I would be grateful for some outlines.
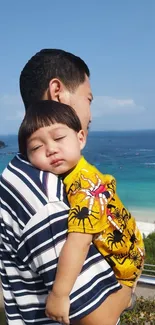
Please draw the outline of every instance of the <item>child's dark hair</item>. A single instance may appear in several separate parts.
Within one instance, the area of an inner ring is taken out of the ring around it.
[[[73,91],[82,83],[84,82],[86,74],[89,78],[90,74],[89,69],[85,62],[81,58],[74,55],[68,52],[58,49],[44,49],[34,55],[27,63],[23,69],[20,76],[20,90],[23,101],[26,109],[34,102],[42,99],[45,92],[49,88],[49,83],[53,78],[57,78],[61,80],[68,90]]]
[[[27,141],[30,136],[36,131],[40,128],[47,126],[50,126],[51,124],[58,123],[64,124],[75,131],[75,132],[79,132],[82,128],[81,123],[76,113],[73,108],[68,105],[58,102],[50,100],[42,100],[31,105],[28,109],[19,129],[18,136],[18,140],[19,150],[26,158],[27,156]]]

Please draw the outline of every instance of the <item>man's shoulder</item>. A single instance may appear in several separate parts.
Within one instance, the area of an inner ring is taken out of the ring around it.
[[[7,199],[10,194],[12,200],[21,201],[23,202],[28,201],[37,196],[40,201],[40,197],[43,198],[46,203],[48,201],[46,193],[46,190],[43,185],[40,178],[40,171],[35,168],[26,160],[19,154],[17,154],[8,164],[7,166],[2,173],[1,178],[0,186],[1,188],[1,195],[4,199],[6,202],[6,197]]]
[[[25,159],[21,154],[17,154],[17,155],[13,157],[13,159],[9,162],[7,166],[2,173],[2,178],[6,179],[10,179],[11,176],[15,175],[19,178],[29,177],[30,178],[34,180],[34,179],[39,177],[40,173],[40,171],[31,165],[28,160]]]
[[[46,203],[49,201],[57,201],[61,200],[64,201],[64,192],[61,179],[55,175],[48,172],[42,171],[36,168],[27,160],[20,154],[17,154],[10,162],[3,172],[1,176],[1,186],[6,188],[13,192],[18,191],[22,195],[23,191],[27,191],[38,197],[40,199],[44,198]]]
[[[18,153],[18,154],[15,155],[5,168],[3,172],[2,171],[2,175],[8,168],[12,166],[13,168],[13,166],[16,167],[21,167],[19,168],[24,169],[26,165],[30,165],[30,164],[22,155]]]

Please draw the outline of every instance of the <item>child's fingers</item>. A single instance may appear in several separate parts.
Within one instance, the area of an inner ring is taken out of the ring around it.
[[[50,312],[49,314],[47,311],[45,313],[48,318],[52,319],[52,320],[61,323],[59,324],[70,325],[70,322],[68,316],[57,317],[53,316]]]
[[[61,324],[63,324],[63,317],[56,317],[56,321],[60,323]]]
[[[46,311],[45,312],[46,316],[54,321],[57,321],[57,317],[54,316],[50,313]]]
[[[49,313],[45,310],[45,314],[49,319],[50,317]]]
[[[69,317],[68,316],[64,316],[62,319],[62,323],[66,325],[70,325]]]

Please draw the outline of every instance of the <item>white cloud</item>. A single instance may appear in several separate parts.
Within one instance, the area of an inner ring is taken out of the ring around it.
[[[7,115],[6,118],[7,121],[19,121],[17,120],[21,121],[22,120],[24,116],[24,112],[20,110],[16,110],[13,114],[13,111],[11,115],[11,112],[10,115]]]
[[[20,97],[21,96],[16,95],[12,95],[5,94],[1,95],[0,96],[0,105],[11,106],[13,106],[18,105],[22,103],[22,101]]]
[[[128,98],[126,99],[116,98],[108,96],[95,96],[92,107],[92,114],[95,118],[96,117],[114,114],[126,114],[137,114],[137,113],[145,111],[145,108],[142,106],[135,103],[134,99]]]
[[[138,103],[132,98],[118,98],[107,96],[95,96],[92,106],[92,121],[91,130],[121,130],[142,129],[146,129],[155,128],[155,114],[153,109],[147,109],[143,106]],[[10,134],[17,133],[25,112],[23,103],[19,95],[10,94],[0,95],[0,134]]]
[[[138,103],[132,98],[118,98],[107,96],[95,96],[92,106],[92,119],[91,130],[127,130],[150,129],[155,129],[155,114],[153,110]]]

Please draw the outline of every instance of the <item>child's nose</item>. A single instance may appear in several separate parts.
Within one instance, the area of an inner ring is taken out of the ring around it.
[[[57,148],[55,144],[52,144],[48,145],[48,146],[46,150],[46,155],[49,156],[55,154],[57,152]]]

